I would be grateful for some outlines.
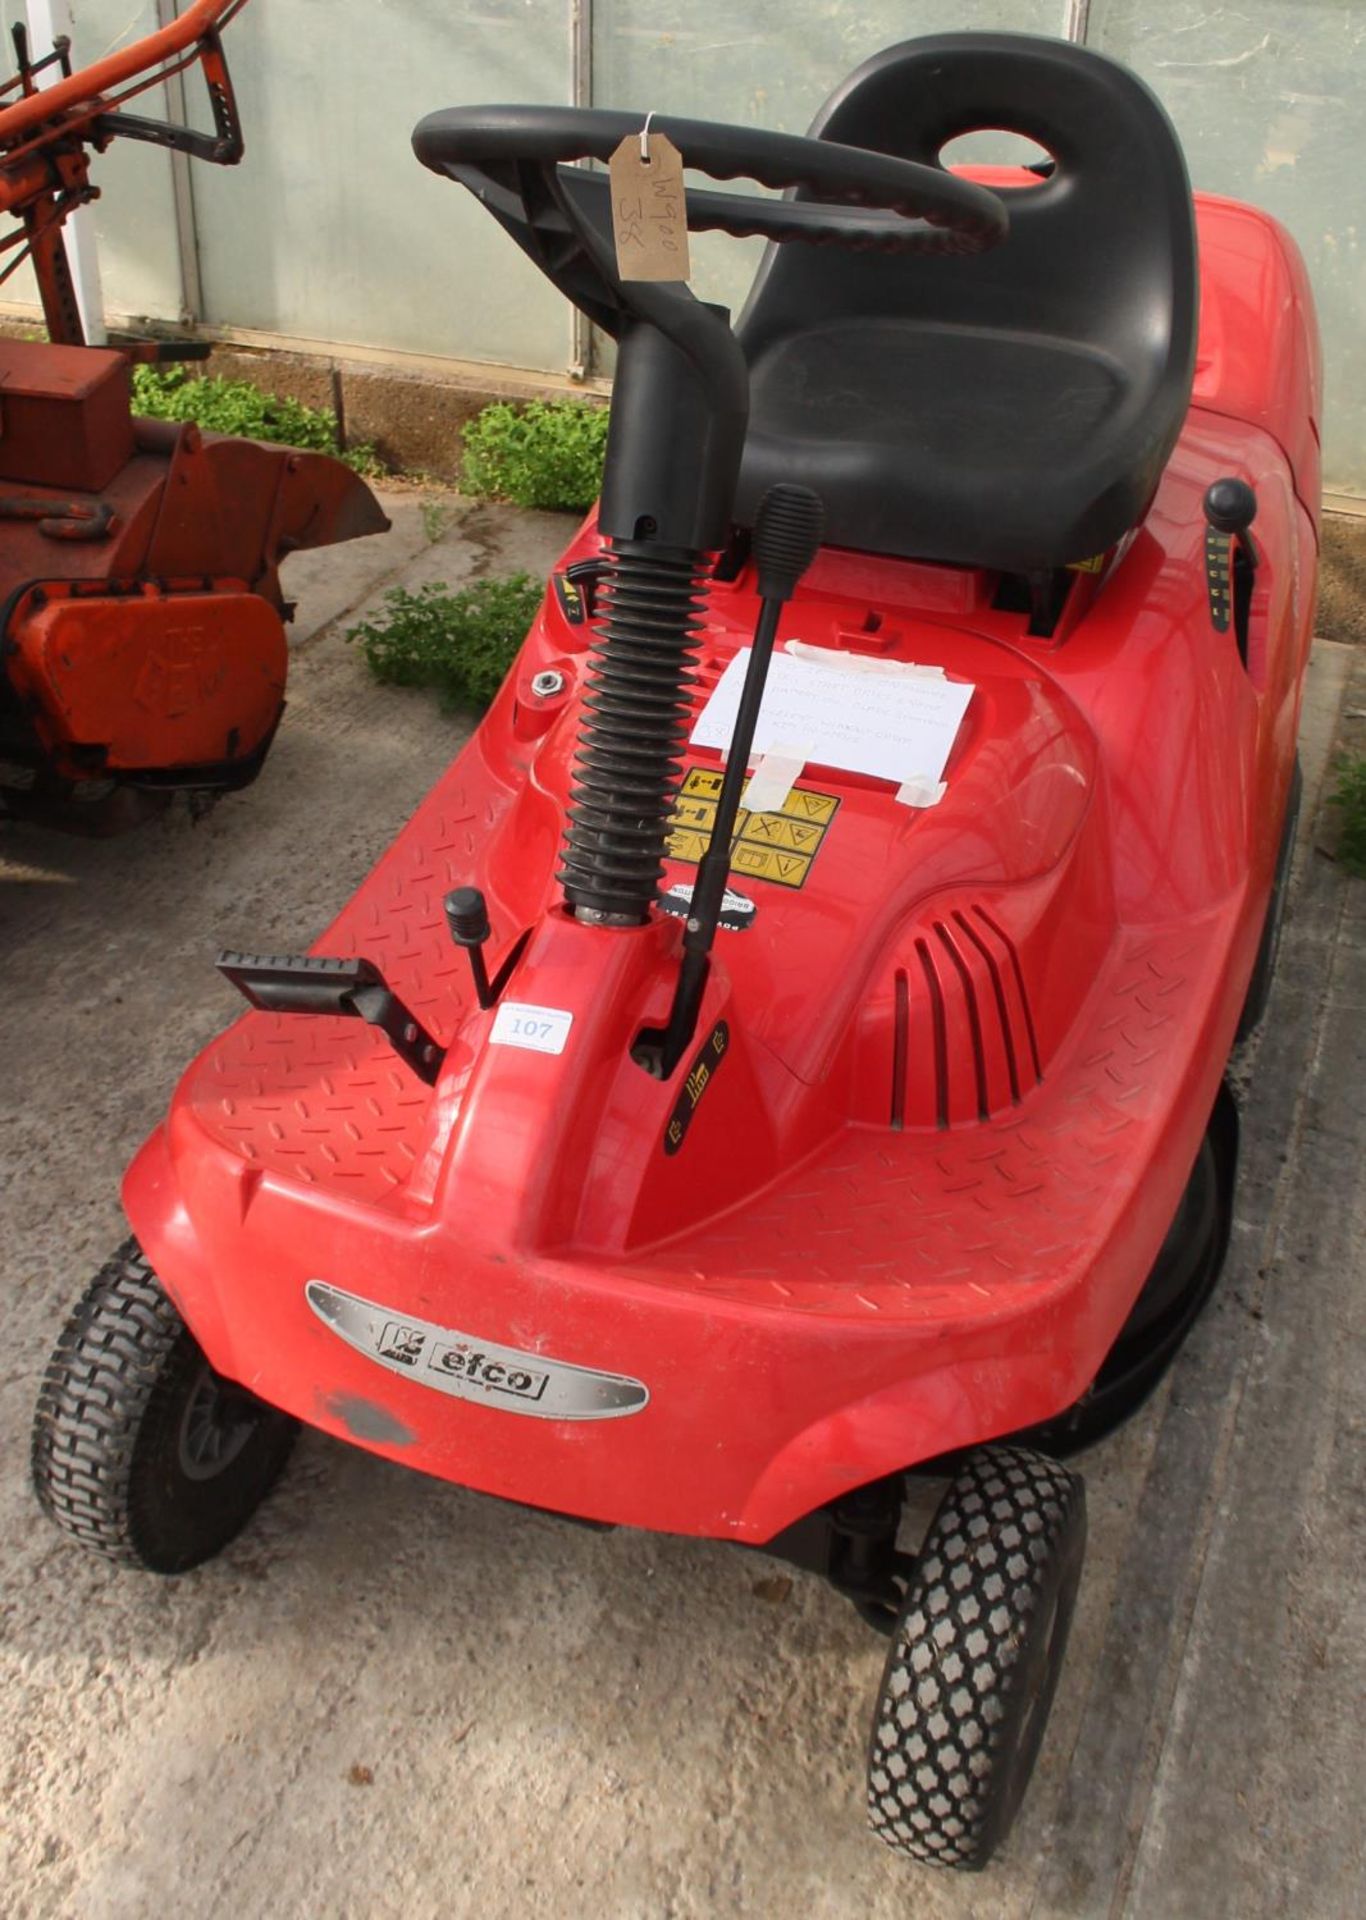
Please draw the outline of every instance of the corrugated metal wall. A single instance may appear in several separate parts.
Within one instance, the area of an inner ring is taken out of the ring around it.
[[[867,53],[920,32],[982,25],[1075,35],[1135,66],[1162,97],[1181,132],[1196,185],[1252,199],[1284,219],[1304,248],[1319,297],[1330,383],[1325,455],[1329,485],[1366,495],[1366,189],[1359,157],[1366,118],[1366,6],[1342,0],[1246,0],[1242,6],[1197,5],[1195,0],[800,0],[412,0],[252,0],[228,39],[248,138],[248,159],[236,172],[193,168],[194,231],[204,322],[312,342],[562,371],[578,357],[569,312],[469,197],[418,168],[407,145],[411,125],[425,110],[462,101],[583,99],[801,131],[827,92]],[[95,163],[108,197],[97,210],[106,303],[112,314],[177,318],[185,295],[167,156],[122,146]],[[90,59],[155,24],[156,0],[73,0],[78,57]],[[738,303],[757,248],[705,235],[695,248],[697,290]],[[6,21],[22,12],[22,0],[2,0]],[[4,292],[26,297],[17,279]]]

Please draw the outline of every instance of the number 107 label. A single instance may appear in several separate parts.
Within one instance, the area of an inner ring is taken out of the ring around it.
[[[490,1044],[506,1045],[551,1054],[563,1053],[574,1017],[569,1011],[521,1003],[503,1001],[499,1004],[489,1036]]]

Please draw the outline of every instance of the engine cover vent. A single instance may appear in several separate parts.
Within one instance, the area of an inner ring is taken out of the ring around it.
[[[1022,1099],[1042,1078],[1035,1031],[1018,951],[1007,933],[984,907],[973,905],[935,919],[915,937],[911,959],[894,976],[892,1127],[949,1126],[985,1120]]]

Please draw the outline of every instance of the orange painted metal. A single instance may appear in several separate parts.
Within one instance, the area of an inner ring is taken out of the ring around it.
[[[167,145],[209,162],[232,165],[242,154],[241,126],[217,30],[246,0],[196,0],[173,24],[36,92],[33,85],[66,49],[30,61],[20,43],[18,75],[0,90],[0,214],[17,215],[17,230],[0,237],[0,261],[32,259],[50,342],[0,342],[0,760],[30,770],[32,782],[0,786],[0,809],[91,832],[129,823],[141,810],[120,805],[118,790],[244,786],[258,771],[282,712],[287,663],[280,565],[293,552],[384,530],[389,524],[369,488],[341,462],[323,455],[202,433],[194,425],[134,420],[130,405],[129,363],[157,356],[147,349],[88,349],[61,233],[67,215],[92,197],[86,149],[125,136]],[[119,112],[125,101],[194,62],[201,66],[215,125],[210,135]],[[73,783],[114,780],[108,824],[92,827],[95,807],[65,808]]]
[[[241,0],[195,0],[175,21],[126,47],[116,51],[42,90],[24,97],[0,111],[0,147],[10,147],[38,127],[60,115],[101,110],[104,104],[101,97],[126,85],[129,81],[188,50],[210,33],[226,15],[237,10]]]
[[[54,130],[51,139],[43,143],[43,150],[26,149],[23,155],[0,163],[0,212],[20,211],[50,201],[55,193],[82,193],[88,184],[88,159],[83,148],[59,130]],[[62,222],[51,222],[51,230],[55,232]]]
[[[30,718],[57,771],[67,777],[219,767],[250,759],[272,735],[283,706],[288,657],[283,624],[275,608],[240,582],[215,582],[210,592],[165,591],[147,582],[124,595],[96,594],[59,580],[32,588],[21,598],[8,632],[10,678],[27,703]]]
[[[105,538],[55,547],[50,533],[34,518],[0,520],[0,605],[17,587],[56,576],[130,584],[139,578],[241,578],[279,607],[284,605],[277,570],[288,553],[383,531],[388,522],[369,488],[354,472],[332,457],[203,433],[190,424],[134,420],[134,455],[104,488],[60,490],[21,485],[25,502],[50,502],[54,518],[73,507],[109,510]],[[0,509],[10,488],[0,483]]]
[[[253,778],[281,715],[287,669],[280,563],[292,552],[382,530],[388,523],[367,485],[332,457],[201,433],[191,425],[135,422],[135,452],[106,488],[64,496],[55,489],[0,490],[0,586],[13,595],[5,622],[0,680],[0,728],[7,758],[35,763],[65,781],[115,778],[159,786],[232,787]]]
[[[98,491],[112,480],[134,452],[134,435],[129,410],[129,375],[127,359],[117,351],[0,340],[0,482],[19,482],[29,486]]]
[[[197,0],[185,13],[165,27],[45,86],[34,80],[70,55],[66,40],[31,61],[21,41],[19,48],[20,71],[0,88],[0,213],[17,216],[19,229],[0,239],[0,255],[12,254],[0,280],[26,258],[31,261],[50,339],[78,347],[86,339],[61,233],[66,219],[80,206],[99,196],[89,179],[87,146],[103,151],[114,137],[127,136],[181,149],[218,164],[234,164],[242,157],[243,141],[232,85],[217,31],[247,0]],[[196,63],[201,67],[216,130],[211,136],[120,112],[126,102]]]

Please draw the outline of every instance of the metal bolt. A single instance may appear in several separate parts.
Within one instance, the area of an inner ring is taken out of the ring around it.
[[[557,670],[552,669],[539,672],[531,680],[531,690],[534,696],[541,699],[548,699],[560,693],[565,685],[565,676]]]

